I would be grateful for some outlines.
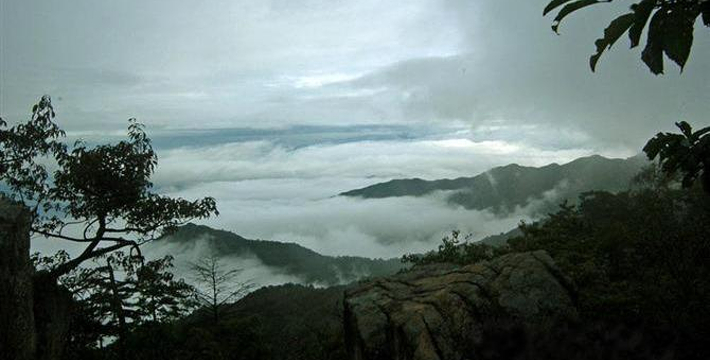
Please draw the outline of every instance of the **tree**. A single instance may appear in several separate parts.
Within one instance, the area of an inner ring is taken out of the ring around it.
[[[610,48],[627,30],[630,41],[631,48],[638,46],[644,29],[649,21],[646,44],[642,52],[641,59],[653,74],[661,74],[664,70],[663,53],[683,70],[689,56],[693,41],[694,24],[700,16],[704,25],[710,27],[710,1],[704,0],[641,0],[631,5],[629,12],[614,19],[604,31],[603,37],[595,40],[596,52],[590,58],[590,66],[593,72],[597,63],[604,51]],[[552,0],[543,10],[543,16],[562,6],[553,21],[552,30],[557,32],[562,20],[572,13],[589,6],[612,2],[612,0]]]
[[[52,120],[55,115],[49,96],[44,96],[34,107],[30,121],[8,129],[6,122],[0,122],[0,180],[9,190],[2,190],[7,196],[21,201],[32,209],[32,232],[43,236],[86,244],[86,248],[80,255],[61,264],[47,273],[49,277],[55,279],[74,270],[84,261],[102,256],[127,246],[139,254],[139,246],[176,227],[192,220],[218,214],[215,199],[208,197],[193,201],[163,196],[153,192],[151,178],[157,164],[157,157],[142,125],[134,119],[129,119],[128,138],[115,144],[92,146],[78,140],[70,150],[60,141],[65,134]],[[50,177],[46,165],[39,160],[49,157],[57,168]],[[79,227],[81,236],[68,235],[64,229]]]
[[[198,301],[208,310],[212,317],[215,324],[220,322],[222,313],[220,308],[225,304],[234,299],[246,294],[253,285],[248,282],[238,281],[237,277],[242,270],[240,269],[225,269],[216,255],[211,255],[200,260],[191,266],[197,283],[195,295]]]
[[[141,310],[142,321],[153,323],[171,321],[178,319],[193,309],[196,304],[193,300],[194,288],[182,279],[176,280],[174,274],[169,270],[173,268],[173,257],[168,255],[160,259],[153,260],[145,263],[140,267],[136,269],[135,278],[136,290],[138,294],[137,301],[137,308]]]

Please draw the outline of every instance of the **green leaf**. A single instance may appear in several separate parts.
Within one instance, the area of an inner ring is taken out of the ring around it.
[[[655,13],[650,22],[646,45],[642,53],[642,59],[652,73],[657,75],[663,73],[663,47],[662,38],[664,29],[663,26],[665,11],[660,10]]]
[[[693,40],[693,35],[694,23],[697,13],[693,11],[679,8],[674,8],[664,17],[662,38],[663,40],[663,48],[666,55],[677,64],[679,65],[682,71],[687,61],[691,48]]]
[[[643,0],[637,4],[633,4],[631,8],[633,11],[635,17],[634,22],[629,31],[629,37],[631,44],[631,48],[638,46],[643,29],[648,21],[651,13],[655,6],[656,0]]]
[[[692,134],[692,127],[685,121],[679,121],[681,122],[676,122],[675,124],[687,138],[690,138]]]
[[[566,5],[562,8],[553,21],[552,30],[557,33],[560,23],[565,17],[574,12],[582,8],[602,2],[609,2],[612,0],[580,0]]]
[[[568,2],[573,1],[571,0],[553,0],[544,8],[543,15],[544,16],[551,11],[560,6]]]
[[[618,17],[610,23],[608,27],[604,30],[604,34],[603,38],[597,39],[595,43],[596,47],[596,53],[590,57],[590,66],[593,72],[595,70],[596,64],[604,51],[612,46],[621,36],[625,32],[634,24],[635,14],[630,13]]]

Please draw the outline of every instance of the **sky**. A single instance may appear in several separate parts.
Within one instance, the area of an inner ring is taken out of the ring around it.
[[[390,255],[431,247],[442,232],[454,226],[483,234],[504,231],[526,216],[495,220],[488,214],[447,207],[438,198],[361,200],[332,197],[340,192],[395,178],[408,177],[437,178],[475,175],[492,167],[512,163],[537,166],[597,153],[613,157],[633,156],[656,131],[672,131],[674,121],[685,120],[698,127],[709,125],[710,36],[698,25],[689,62],[683,72],[666,60],[666,75],[653,76],[640,61],[640,48],[629,51],[626,37],[602,57],[595,74],[588,69],[588,59],[609,20],[626,11],[627,2],[598,5],[567,17],[558,36],[549,29],[553,18],[541,16],[546,0],[417,0],[413,1],[343,0],[219,0],[189,1],[1,0],[0,11],[0,114],[11,123],[26,118],[31,105],[44,93],[52,96],[59,124],[68,131],[69,139],[80,137],[97,142],[114,141],[125,133],[126,119],[134,117],[145,124],[157,147],[160,164],[154,179],[159,192],[186,197],[216,196],[222,215],[205,223],[252,237],[298,242],[327,254]]]

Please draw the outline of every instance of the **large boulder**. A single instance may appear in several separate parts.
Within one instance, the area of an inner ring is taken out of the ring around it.
[[[559,270],[545,251],[510,254],[492,260],[466,266],[440,265],[416,267],[412,271],[363,283],[345,293],[345,336],[349,354],[356,360],[404,359],[435,360],[492,358],[485,354],[509,351],[528,336],[529,332],[551,327],[558,323],[577,318],[574,291],[569,281]]]

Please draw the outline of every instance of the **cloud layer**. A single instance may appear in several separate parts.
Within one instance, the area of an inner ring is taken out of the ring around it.
[[[554,162],[562,163],[595,152],[588,149],[545,150],[525,143],[486,140],[477,142],[454,132],[451,138],[371,141],[366,140],[288,148],[266,141],[251,141],[197,148],[179,147],[163,151],[155,179],[161,190],[171,195],[189,198],[212,196],[217,199],[221,216],[205,221],[207,225],[232,231],[246,237],[295,242],[327,255],[357,255],[371,257],[398,257],[404,253],[424,251],[434,248],[444,234],[454,229],[470,232],[479,237],[503,232],[515,227],[520,220],[529,219],[530,209],[522,209],[507,218],[499,218],[486,211],[471,211],[447,204],[445,192],[422,198],[357,199],[334,196],[341,192],[396,178],[421,177],[432,179],[476,175],[494,166],[516,162],[523,165],[538,166]]]

